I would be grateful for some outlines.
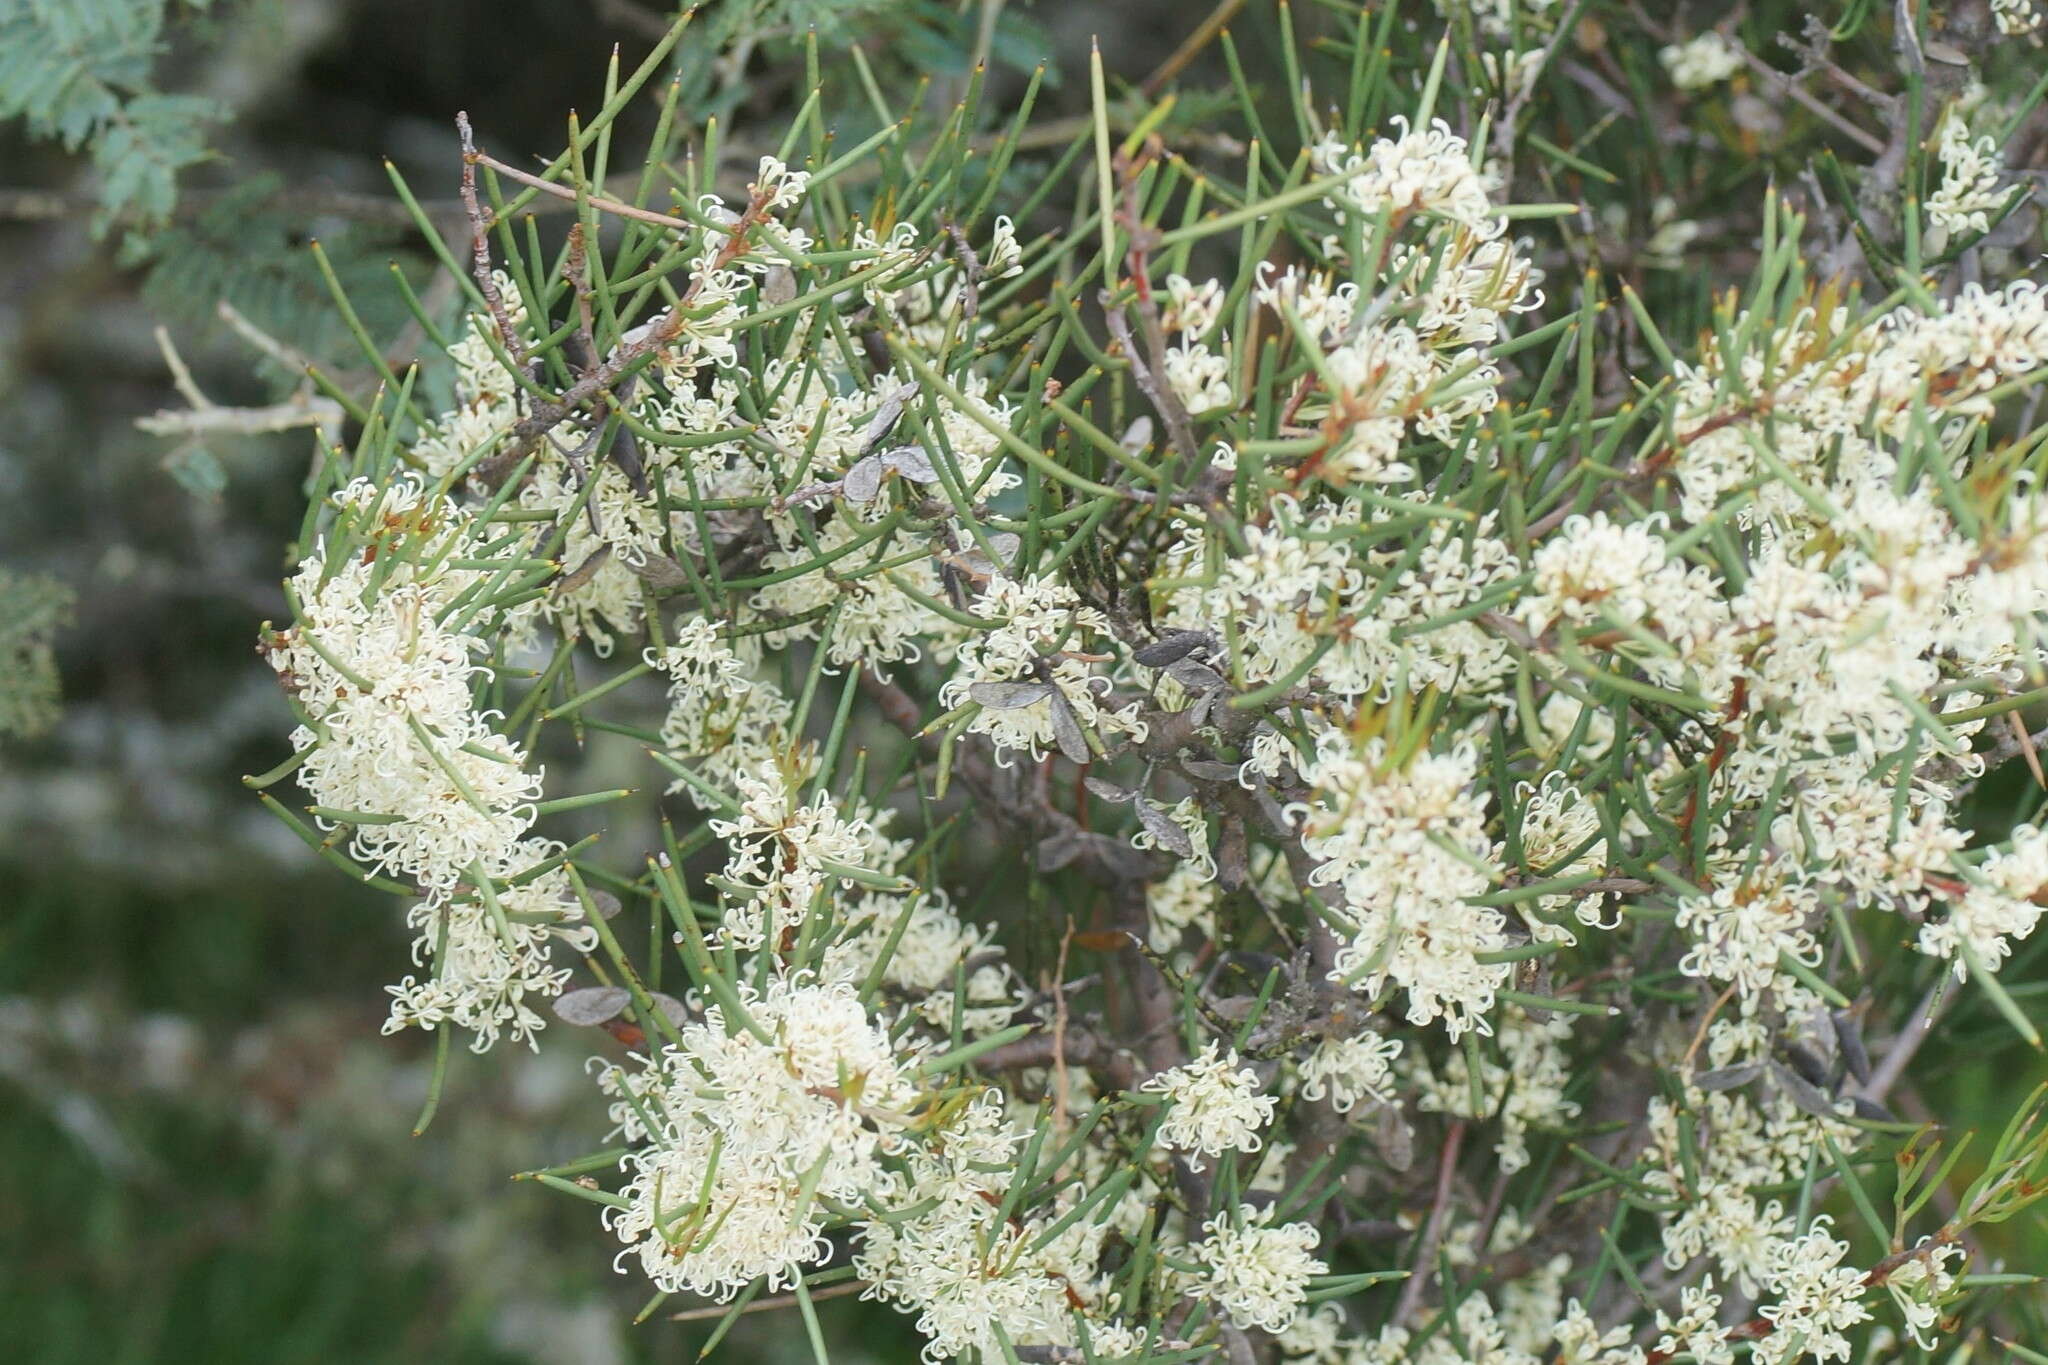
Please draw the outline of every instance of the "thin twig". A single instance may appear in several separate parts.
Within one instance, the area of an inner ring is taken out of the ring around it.
[[[587,203],[602,212],[680,231],[692,231],[698,226],[685,219],[635,206],[604,195],[582,192],[519,169],[465,145],[465,157],[475,164],[484,166],[504,177],[573,204]]]
[[[1442,1238],[1448,1217],[1456,1166],[1465,1129],[1465,1121],[1459,1118],[1450,1124],[1439,1160],[1439,1168],[1430,1216],[1417,1252],[1413,1268],[1405,1284],[1392,1321],[1397,1327],[1412,1320],[1420,1305],[1425,1286],[1433,1278],[1428,1272]]]
[[[1945,980],[1938,980],[1923,995],[1913,1013],[1895,1036],[1890,1048],[1860,1091],[1864,1098],[1881,1104],[1889,1091],[1897,1082],[1921,1046],[1931,1034],[1933,1017],[1944,997],[1953,999],[1954,991],[1944,991]]]
[[[476,167],[479,157],[466,111],[458,111],[456,121],[462,149],[461,196],[470,227],[474,278],[499,331],[502,342],[515,365],[524,365],[525,350],[496,285],[488,237],[494,218],[487,217],[478,200],[476,184]]]
[[[1219,0],[1218,4],[1196,29],[1140,83],[1139,90],[1148,98],[1155,97],[1161,88],[1178,76],[1217,37],[1244,6],[1245,0]]]
[[[1789,97],[1874,155],[1882,155],[1886,149],[1885,142],[1849,120],[1808,91],[1793,77],[1774,68],[1739,43],[1733,45],[1753,72],[1770,88]]]
[[[1065,1049],[1065,1042],[1070,1020],[1066,991],[1059,988],[1065,978],[1074,928],[1070,917],[1063,932],[1053,977],[1054,1021],[1052,1036],[1052,1068],[1054,1084],[1054,1132],[1064,1132],[1067,1126],[1068,1110],[1068,1082]]]
[[[671,1313],[667,1320],[676,1322],[699,1321],[721,1318],[734,1310],[726,1304],[712,1304]],[[796,1306],[799,1300],[793,1293],[755,1299],[737,1311],[743,1315]],[[853,1280],[806,1291],[812,1301],[858,1293],[868,1288],[868,1281]]]
[[[616,348],[611,357],[583,375],[555,401],[534,403],[531,413],[513,427],[511,444],[478,467],[475,476],[487,486],[496,487],[532,452],[539,440],[597,395],[608,390],[678,336],[688,320],[689,311],[708,279],[727,268],[744,250],[749,235],[766,215],[768,196],[757,190],[713,257],[666,313],[649,325],[637,339]]]

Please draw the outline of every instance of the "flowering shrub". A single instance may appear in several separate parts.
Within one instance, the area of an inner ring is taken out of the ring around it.
[[[1349,89],[1296,92],[1301,155],[1281,160],[1247,104],[1243,155],[1178,153],[1157,108],[1114,136],[1099,57],[1091,126],[1007,217],[964,113],[836,150],[812,108],[735,195],[658,142],[636,200],[612,198],[587,165],[651,63],[539,174],[467,152],[471,306],[445,341],[454,402],[433,413],[415,372],[392,376],[318,468],[287,620],[262,645],[303,721],[290,742],[306,814],[264,797],[326,857],[407,898],[414,948],[385,1025],[485,1048],[593,1029],[592,1156],[528,1175],[598,1206],[620,1267],[688,1311],[791,1306],[824,1356],[813,1299],[838,1286],[914,1317],[930,1359],[1625,1365],[1898,1359],[2028,1322],[1976,1235],[2033,1203],[2048,1177],[2048,1107],[2037,1094],[1965,1181],[1956,1140],[1886,1105],[1938,1024],[1977,1008],[2040,1042],[2013,978],[2048,899],[2048,838],[2037,821],[1982,822],[1970,794],[1992,767],[2036,754],[2021,715],[2048,699],[2048,516],[2035,385],[2048,376],[2048,298],[1996,232],[2018,207],[1993,131],[2017,116],[1980,88],[1940,102],[1912,11],[1895,37],[1911,116],[1863,183],[1916,176],[1886,219],[1824,196],[1755,206],[1750,275],[1690,329],[1589,269],[1590,210],[1521,193],[1565,166],[1590,195],[1604,173],[1568,152],[1531,172],[1540,96],[1568,56],[1567,6],[1442,4],[1451,38],[1347,18]],[[614,821],[645,850],[564,840],[560,818],[645,808],[634,790],[563,790],[578,742],[620,739],[661,795],[658,825]],[[1709,99],[1752,61],[1733,28],[1665,38],[1657,71],[1688,99]],[[574,200],[577,222],[551,260],[515,225],[536,195]],[[1659,209],[1653,260],[1700,232]],[[1814,254],[1862,244],[1852,272],[1818,274]]]

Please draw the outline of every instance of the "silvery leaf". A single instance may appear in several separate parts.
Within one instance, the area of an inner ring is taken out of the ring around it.
[[[1722,1091],[1731,1090],[1747,1084],[1762,1074],[1762,1063],[1748,1063],[1697,1073],[1693,1079],[1693,1084],[1703,1091]]]
[[[1185,858],[1193,857],[1194,848],[1187,832],[1161,809],[1148,801],[1139,801],[1135,807],[1142,827],[1152,835],[1156,845]]]
[[[897,388],[885,398],[863,432],[861,449],[864,454],[882,441],[895,426],[902,416],[906,399],[916,391],[914,387],[906,385]]]
[[[1227,890],[1235,891],[1245,885],[1250,879],[1248,840],[1242,822],[1225,818],[1217,855],[1218,881]]]
[[[631,996],[626,988],[615,986],[597,986],[567,992],[553,1002],[553,1011],[563,1022],[576,1026],[598,1026],[616,1017],[630,1004]]]
[[[1085,844],[1079,832],[1073,829],[1063,829],[1040,841],[1035,851],[1035,862],[1038,869],[1043,872],[1055,871],[1068,865],[1082,854]]]
[[[948,567],[977,580],[987,579],[1000,571],[1000,567],[977,549],[968,549],[951,558]]]
[[[1826,1084],[1827,1068],[1824,1061],[1810,1049],[1797,1041],[1785,1040],[1783,1046],[1787,1057],[1803,1079],[1817,1087]]]
[[[950,559],[953,566],[977,579],[985,579],[1004,570],[1006,562],[1013,559],[1022,541],[1015,533],[999,532],[988,537],[988,543],[998,558],[993,559],[976,546],[968,546]]]
[[[1204,781],[1221,782],[1235,782],[1240,774],[1237,766],[1212,760],[1198,759],[1183,759],[1180,765],[1183,771],[1190,776]]]
[[[573,592],[588,583],[611,557],[612,551],[609,543],[601,546],[586,558],[574,569],[558,581],[554,590],[557,596],[563,596]]]
[[[1414,1131],[1397,1105],[1379,1104],[1375,1108],[1373,1141],[1383,1160],[1396,1172],[1405,1172],[1412,1166],[1414,1158]]]
[[[1833,1103],[1826,1094],[1783,1065],[1772,1063],[1770,1069],[1772,1077],[1786,1097],[1798,1108],[1812,1116],[1824,1118],[1839,1118]]]
[[[649,552],[639,564],[628,564],[633,573],[645,583],[658,589],[674,589],[686,586],[691,582],[689,576],[679,561],[658,552]]]
[[[1861,1033],[1860,1024],[1854,1016],[1846,1012],[1837,1012],[1831,1015],[1841,1055],[1851,1075],[1861,1084],[1867,1084],[1871,1074],[1871,1064]]]
[[[1077,715],[1064,695],[1055,690],[1051,694],[1051,718],[1055,741],[1061,753],[1071,761],[1080,764],[1089,762],[1092,756]]]
[[[1145,667],[1162,668],[1184,658],[1207,641],[1204,633],[1191,631],[1172,631],[1155,641],[1140,647],[1132,653],[1134,661]]]
[[[1015,681],[1005,682],[985,681],[973,684],[969,690],[972,699],[986,707],[999,710],[1021,708],[1035,703],[1052,694],[1054,690],[1051,684],[1039,681]]]
[[[1168,666],[1165,671],[1188,691],[1199,694],[1224,689],[1228,684],[1219,672],[1192,658],[1183,658]]]
[[[849,501],[859,503],[871,502],[879,493],[885,469],[882,457],[870,455],[857,461],[843,478],[841,491],[844,498]]]
[[[911,446],[900,446],[882,453],[879,457],[881,461],[904,477],[923,484],[931,484],[939,481],[939,476],[922,448]]]
[[[1084,779],[1084,785],[1092,792],[1107,801],[1121,803],[1133,800],[1138,794],[1135,789],[1120,786],[1100,777],[1090,775]]]

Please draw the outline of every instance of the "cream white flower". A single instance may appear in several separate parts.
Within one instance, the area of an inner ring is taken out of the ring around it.
[[[1194,1256],[1207,1268],[1206,1289],[1235,1324],[1277,1333],[1288,1330],[1305,1301],[1309,1279],[1327,1272],[1328,1266],[1312,1254],[1321,1240],[1313,1226],[1302,1221],[1272,1227],[1255,1207],[1241,1204],[1236,1210],[1220,1213],[1203,1225],[1204,1239],[1193,1247]]]
[[[763,198],[765,207],[771,210],[793,207],[799,202],[808,187],[810,173],[792,170],[778,158],[771,155],[765,155],[760,158],[755,180],[747,186],[751,195]]]
[[[1699,90],[1724,82],[1742,68],[1740,52],[1732,42],[1718,31],[1708,30],[1682,43],[1666,46],[1659,51],[1659,58],[1670,75],[1674,85],[1683,90]]]
[[[308,721],[292,735],[300,784],[313,799],[319,824],[349,831],[348,852],[373,868],[417,882],[423,897],[407,914],[416,935],[412,961],[429,975],[406,977],[394,987],[385,1032],[452,1022],[473,1032],[473,1048],[485,1050],[505,1031],[530,1043],[543,1021],[526,999],[559,994],[569,973],[552,965],[550,948],[558,940],[585,952],[596,938],[560,876],[510,882],[546,861],[559,847],[530,835],[544,775],[473,699],[488,675],[485,638],[461,627],[487,619],[478,598],[511,574],[493,573],[468,516],[407,478],[381,489],[357,481],[335,497],[346,533],[367,542],[367,549],[331,571],[326,545],[316,546],[289,585],[298,608],[295,624],[269,641],[267,655]]]
[[[1189,1154],[1189,1166],[1200,1171],[1204,1158],[1214,1158],[1228,1152],[1256,1152],[1262,1144],[1258,1131],[1272,1120],[1277,1099],[1264,1093],[1256,1072],[1241,1065],[1235,1050],[1219,1057],[1217,1044],[1212,1041],[1192,1061],[1150,1076],[1139,1089],[1164,1096],[1169,1107],[1157,1134],[1160,1144]]]
[[[1021,249],[1012,220],[1006,216],[999,216],[994,223],[991,243],[982,262],[983,269],[991,280],[1008,278],[1021,274],[1023,270]]]
[[[1804,1235],[1777,1244],[1766,1280],[1778,1301],[1759,1310],[1776,1330],[1753,1346],[1753,1357],[1776,1365],[1786,1365],[1806,1357],[1823,1362],[1850,1357],[1850,1343],[1841,1331],[1871,1317],[1862,1299],[1864,1276],[1855,1266],[1841,1264],[1849,1249],[1848,1243],[1831,1237],[1829,1220],[1822,1215]]]
[[[1389,772],[1382,740],[1357,749],[1346,735],[1332,734],[1303,774],[1315,799],[1288,811],[1301,822],[1303,848],[1320,862],[1310,881],[1342,887],[1344,907],[1357,929],[1337,955],[1331,978],[1375,992],[1389,983],[1407,992],[1409,1022],[1420,1025],[1442,1018],[1453,1039],[1472,1029],[1490,1033],[1489,1013],[1509,968],[1477,960],[1506,946],[1505,921],[1497,910],[1469,903],[1491,889],[1492,881],[1481,869],[1493,863],[1493,843],[1485,834],[1485,797],[1474,789],[1477,755],[1468,747],[1414,758],[1405,772]]]
[[[1302,1097],[1318,1101],[1327,1096],[1335,1110],[1348,1113],[1362,1098],[1384,1103],[1392,1100],[1395,1079],[1392,1064],[1402,1051],[1402,1042],[1368,1030],[1350,1037],[1326,1039],[1316,1045],[1299,1068]]]
[[[2033,0],[1991,0],[1991,10],[1999,31],[2006,36],[2018,36],[2034,32],[2048,22],[2048,10],[2043,9]]]
[[[1938,156],[1942,169],[1941,183],[1924,203],[1929,222],[1946,237],[1989,231],[1991,213],[2002,206],[2008,192],[2000,188],[2003,166],[1995,139],[1988,135],[1972,139],[1966,118],[1960,108],[1952,105],[1943,117],[1938,134]]]
[[[625,1206],[607,1212],[608,1224],[658,1287],[727,1300],[759,1276],[778,1287],[829,1252],[820,1197],[857,1204],[890,1185],[879,1162],[907,1123],[916,1056],[902,1054],[870,1017],[850,986],[777,979],[761,994],[742,984],[738,998],[746,1018],[732,1018],[716,1004],[636,1073],[617,1067],[603,1073],[616,1121],[634,1146],[623,1160]]]

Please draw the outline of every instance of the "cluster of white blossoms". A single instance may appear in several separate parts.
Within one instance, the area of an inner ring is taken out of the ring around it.
[[[1240,1205],[1233,1211],[1220,1213],[1203,1225],[1204,1237],[1192,1250],[1207,1272],[1204,1287],[1224,1313],[1240,1326],[1255,1326],[1274,1334],[1286,1331],[1305,1302],[1310,1278],[1327,1272],[1328,1266],[1314,1256],[1321,1237],[1313,1225],[1302,1222],[1273,1225],[1266,1214],[1251,1205]]]
[[[1766,1283],[1777,1301],[1761,1311],[1777,1330],[1753,1350],[1753,1358],[1771,1365],[1789,1365],[1803,1358],[1826,1360],[1849,1357],[1851,1344],[1841,1331],[1871,1317],[1863,1301],[1865,1274],[1854,1266],[1842,1264],[1850,1245],[1831,1236],[1827,1217],[1821,1216],[1803,1235],[1775,1243]]]
[[[1162,370],[1175,394],[1191,413],[1201,414],[1226,406],[1233,400],[1229,376],[1231,360],[1227,347],[1220,353],[1211,350],[1202,339],[1219,321],[1223,290],[1219,282],[1212,279],[1197,286],[1181,275],[1170,275],[1166,281],[1169,301],[1162,321],[1182,334],[1180,342],[1167,349]]]
[[[755,677],[711,622],[701,617],[678,620],[666,648],[647,650],[644,662],[668,675],[668,704],[659,737],[668,753],[695,764],[697,776],[714,792],[735,790],[742,775],[751,777],[775,765],[790,746],[789,724],[795,711],[792,701],[771,683]],[[704,790],[679,776],[669,785],[668,792],[685,795],[701,807],[708,801]]]
[[[1999,31],[2006,36],[2018,36],[2034,33],[2048,23],[2048,9],[2044,9],[2036,0],[1991,0],[1992,15]]]
[[[956,666],[940,691],[940,700],[946,707],[975,707],[968,729],[991,738],[1000,763],[1018,751],[1038,760],[1055,747],[1075,762],[1087,760],[1086,734],[1123,734],[1142,740],[1146,731],[1135,699],[1120,706],[1110,696],[1114,681],[1097,667],[1106,658],[1090,649],[1109,633],[1108,619],[1097,609],[1082,605],[1070,587],[1052,578],[1013,579],[997,573],[975,601],[978,612],[995,627],[960,644]]]
[[[1972,961],[1994,971],[2018,943],[2034,933],[2048,901],[2048,837],[2036,826],[2022,825],[2014,830],[2007,847],[1987,849],[1978,863],[1958,859],[1955,865],[1965,884],[1961,895],[1948,901],[1946,915],[1930,918],[1921,926],[1917,943],[1922,952],[1952,961],[1957,980],[1965,979]]]
[[[1255,1070],[1241,1065],[1236,1052],[1220,1056],[1213,1041],[1192,1061],[1152,1075],[1141,1088],[1144,1092],[1161,1094],[1169,1105],[1156,1139],[1167,1147],[1187,1153],[1191,1169],[1201,1170],[1203,1157],[1215,1158],[1226,1152],[1257,1152],[1262,1144],[1260,1129],[1271,1122],[1277,1099],[1266,1094]]]
[[[1666,46],[1659,51],[1659,59],[1677,88],[1690,91],[1705,89],[1729,80],[1743,65],[1741,52],[1729,39],[1717,30],[1706,30],[1686,41]]]
[[[1476,23],[1484,35],[1491,39],[1511,36],[1517,26],[1532,27],[1553,18],[1560,9],[1566,9],[1556,0],[1433,0],[1438,13],[1448,19],[1468,17]]]
[[[1077,1340],[1075,1305],[1081,1305],[1100,1330],[1107,1325],[1108,1279],[1096,1270],[1107,1228],[1099,1222],[1063,1217],[1068,1209],[1057,1206],[1026,1219],[1002,1220],[1002,1196],[1026,1136],[1006,1119],[1001,1101],[988,1094],[968,1104],[911,1162],[902,1201],[908,1216],[875,1220],[863,1229],[854,1266],[868,1285],[865,1295],[887,1299],[918,1315],[918,1326],[928,1339],[924,1356],[933,1363],[974,1349],[985,1359],[1002,1359],[1004,1346],[1072,1346]]]
[[[819,985],[794,978],[772,981],[762,994],[745,987],[730,1008],[714,1004],[636,1071],[613,1067],[601,1073],[614,1121],[634,1146],[625,1160],[631,1178],[606,1220],[655,1284],[724,1299],[763,1276],[775,1288],[831,1253],[823,1232],[827,1200],[859,1206],[887,1185],[880,1157],[901,1145],[914,1099],[916,1055],[903,1053],[874,1022],[850,985]]]
[[[1941,169],[1941,183],[1927,199],[1926,210],[1930,224],[1940,232],[1936,245],[1970,234],[1987,232],[1991,226],[1991,215],[2002,207],[2011,191],[2001,185],[2004,170],[1996,140],[1989,134],[1972,138],[1968,117],[1968,101],[1958,100],[1945,111],[1937,132],[1937,154]]]
[[[416,973],[393,988],[392,1022],[530,1039],[569,976],[550,949],[607,955],[559,1015],[626,1048],[596,1065],[623,1154],[565,1167],[620,1241],[619,1268],[714,1305],[836,1282],[915,1320],[928,1361],[1265,1359],[1294,1365],[1705,1365],[1847,1360],[1881,1318],[1932,1344],[1961,1291],[1957,1223],[1903,1254],[1815,1215],[1833,1177],[1882,1157],[1885,1085],[1864,1032],[1908,1059],[1924,1024],[1974,989],[2030,1029],[1997,974],[2026,966],[2048,895],[2043,812],[1986,818],[1970,797],[1992,759],[2032,753],[2019,713],[2048,695],[2048,512],[2014,400],[2048,370],[2048,297],[2038,284],[1917,279],[1870,313],[1805,276],[1795,223],[1771,200],[1749,304],[1722,297],[1691,358],[1671,360],[1641,297],[1544,318],[1537,248],[1508,227],[1560,207],[1506,203],[1514,157],[1453,130],[1443,48],[1419,114],[1357,139],[1362,112],[1315,111],[1271,251],[1247,211],[1238,272],[1197,278],[1210,218],[1159,234],[1116,209],[1096,282],[1110,340],[1067,311],[1072,242],[1022,240],[1012,219],[938,213],[952,182],[898,183],[859,217],[840,172],[761,158],[743,197],[627,215],[633,274],[660,260],[661,291],[535,293],[533,269],[478,276],[488,304],[455,329],[452,407],[357,457],[289,586],[294,618],[266,647],[304,722],[292,739],[313,844],[413,893]],[[1497,47],[1468,78],[1507,98],[1510,133],[1575,11],[1553,0],[1437,0],[1455,27]],[[2004,205],[1997,147],[1969,132],[1970,97],[1940,122],[1933,234],[1982,233]],[[651,857],[544,838],[544,818],[631,796]],[[1659,54],[1681,90],[1728,82],[1747,58],[1712,30]],[[1147,203],[1192,193],[1142,136],[1099,168]],[[616,763],[633,743],[656,779],[638,792],[549,794],[547,774]],[[1675,269],[1709,227],[1664,202],[1643,265]],[[663,976],[594,914],[632,907],[688,977]],[[1633,207],[1571,219],[1623,229]]]
[[[465,511],[413,479],[398,479],[380,488],[359,479],[333,497],[339,521],[287,585],[296,621],[267,640],[264,649],[305,722],[291,736],[299,778],[321,826],[348,834],[348,851],[367,865],[417,884],[420,897],[408,911],[415,965],[427,971],[396,984],[386,1030],[451,1024],[473,1031],[477,1051],[507,1032],[529,1041],[542,1022],[528,998],[558,995],[569,974],[550,959],[554,942],[589,952],[596,938],[562,871],[548,867],[561,846],[531,833],[544,774],[528,768],[523,747],[495,728],[496,713],[477,707],[474,690],[490,672],[483,595],[527,569],[517,544],[489,543]]]
[[[1465,1052],[1448,1055],[1439,1075],[1422,1059],[1413,1069],[1417,1108],[1481,1120],[1494,1119],[1501,1127],[1495,1150],[1502,1172],[1512,1173],[1526,1167],[1531,1159],[1527,1141],[1531,1129],[1564,1127],[1581,1112],[1580,1103],[1566,1096],[1571,1074],[1563,1045],[1573,1036],[1568,1018],[1558,1015],[1538,1022],[1521,1006],[1511,1006],[1495,1021],[1494,1030],[1500,1059],[1484,1058],[1475,1074]]]
[[[1311,149],[1315,171],[1336,178],[1326,201],[1342,231],[1324,240],[1331,259],[1359,273],[1346,289],[1299,281],[1291,272],[1261,289],[1262,301],[1301,327],[1301,341],[1325,348],[1319,368],[1326,391],[1297,408],[1300,421],[1319,420],[1331,444],[1317,458],[1321,477],[1330,482],[1402,483],[1414,475],[1397,457],[1409,429],[1446,441],[1458,427],[1494,409],[1500,372],[1486,354],[1508,317],[1541,307],[1540,273],[1526,256],[1526,244],[1512,241],[1467,143],[1440,120],[1416,130],[1397,115],[1401,136],[1377,141],[1361,152],[1331,135]],[[1376,264],[1357,258],[1384,214],[1392,238]],[[1352,315],[1358,294],[1371,293],[1375,307],[1354,325]],[[1413,240],[1401,240],[1400,230],[1412,220],[1422,225]],[[1298,298],[1310,304],[1307,315],[1293,306]]]
[[[1334,1110],[1344,1114],[1366,1098],[1385,1105],[1394,1099],[1396,1082],[1393,1064],[1403,1048],[1401,1041],[1369,1031],[1348,1037],[1328,1038],[1318,1044],[1300,1064],[1299,1075],[1302,1096],[1312,1101],[1327,1098]]]
[[[801,804],[793,799],[789,774],[768,766],[755,774],[737,776],[739,808],[734,818],[710,820],[710,829],[728,844],[731,854],[724,870],[722,888],[732,899],[719,925],[718,935],[740,949],[753,950],[770,941],[781,942],[798,929],[820,893],[833,883],[859,877],[879,836],[865,820],[846,818],[826,803]]]
[[[1407,1021],[1420,1025],[1441,1019],[1453,1040],[1470,1028],[1488,1034],[1495,995],[1510,975],[1508,965],[1481,960],[1507,947],[1506,918],[1495,908],[1474,904],[1496,881],[1483,797],[1474,784],[1477,755],[1471,748],[1417,756],[1399,771],[1384,740],[1357,746],[1348,735],[1331,731],[1301,775],[1315,797],[1290,811],[1300,823],[1302,847],[1320,862],[1308,878],[1312,886],[1335,885],[1342,893],[1341,913],[1351,922],[1350,938],[1336,954],[1331,976],[1375,994],[1388,984],[1405,992]]]

